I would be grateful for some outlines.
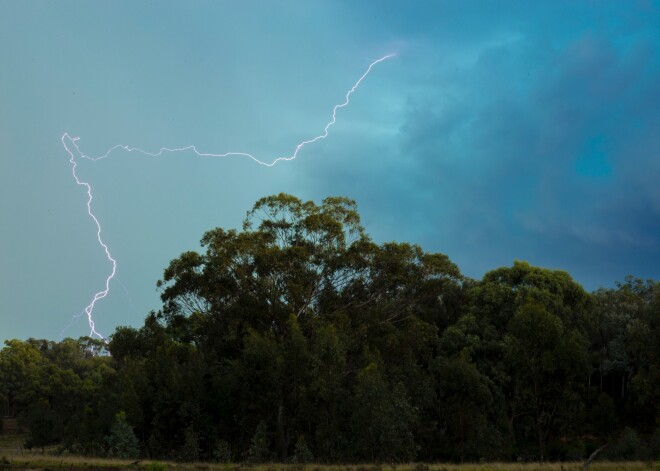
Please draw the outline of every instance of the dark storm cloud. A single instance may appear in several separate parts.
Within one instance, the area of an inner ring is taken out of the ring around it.
[[[615,2],[559,2],[542,4],[527,2],[421,2],[404,6],[398,2],[384,2],[380,8],[364,8],[351,18],[365,29],[363,37],[388,43],[403,37],[397,92],[402,98],[395,132],[386,139],[361,133],[349,150],[332,156],[332,166],[315,185],[330,193],[342,192],[357,198],[373,233],[382,239],[395,238],[420,242],[426,249],[446,252],[468,275],[480,277],[485,271],[521,259],[570,272],[589,288],[611,284],[629,274],[657,278],[660,264],[660,47],[660,16],[657,5],[644,1],[625,5]]]
[[[406,120],[401,129],[402,150],[412,154],[418,169],[412,172],[420,188],[431,188],[441,209],[433,223],[453,233],[447,237],[451,251],[479,253],[478,257],[497,261],[500,254],[584,272],[584,266],[614,257],[619,263],[606,274],[617,279],[641,263],[647,276],[655,273],[648,261],[660,262],[659,243],[660,189],[660,116],[659,97],[660,71],[655,37],[621,41],[587,31],[559,49],[533,54],[543,49],[541,38],[519,37],[483,48],[471,66],[437,77],[436,91],[409,97]],[[606,282],[595,274],[587,277],[589,284]]]

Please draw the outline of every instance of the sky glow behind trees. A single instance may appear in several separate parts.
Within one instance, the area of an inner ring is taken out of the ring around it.
[[[238,149],[261,155],[279,155],[326,124],[329,112],[371,60],[395,50],[399,56],[368,79],[327,140],[287,165],[265,170],[243,160],[202,161],[186,156],[170,156],[158,162],[128,154],[80,170],[98,189],[96,210],[107,228],[107,239],[122,263],[112,297],[98,310],[99,330],[109,332],[119,324],[139,324],[149,310],[160,307],[155,284],[169,260],[197,246],[199,234],[213,227],[238,227],[254,200],[283,191],[308,200],[343,195],[356,199],[366,228],[378,241],[402,240],[421,244],[425,250],[445,253],[469,276],[480,278],[485,271],[520,260],[566,270],[588,289],[611,285],[626,275],[658,279],[660,262],[660,108],[660,16],[656,2],[579,2],[415,2],[332,2],[151,3],[115,2],[108,4],[1,2],[0,7],[0,102],[0,139],[3,143],[0,203],[2,257],[0,275],[0,338],[57,337],[107,272],[78,188],[71,184],[67,157],[58,140],[64,131],[83,137],[89,154],[100,153],[119,141],[146,149],[194,144],[207,149]],[[88,331],[83,320],[63,333],[75,337]]]

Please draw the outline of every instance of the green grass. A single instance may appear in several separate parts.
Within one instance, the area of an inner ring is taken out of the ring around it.
[[[161,471],[169,470],[206,471],[423,471],[570,471],[582,471],[582,463],[547,463],[543,464],[525,463],[494,463],[457,465],[453,464],[431,464],[427,465],[409,464],[395,466],[387,465],[319,465],[311,464],[303,466],[280,464],[247,465],[243,464],[187,463],[180,463],[144,460],[134,465],[132,460],[120,460],[72,456],[32,455],[22,455],[0,456],[0,469],[49,470],[134,470]],[[637,462],[596,462],[589,468],[594,471],[637,471],[660,470],[660,466],[654,466],[649,463]]]
[[[4,419],[2,432],[0,432],[0,457],[10,454],[19,450],[25,439],[24,433],[19,429],[15,419]]]
[[[315,464],[301,465],[273,464],[251,465],[238,463],[234,464],[202,463],[183,463],[143,460],[134,465],[135,460],[124,460],[78,456],[66,454],[56,455],[56,447],[47,447],[44,454],[38,449],[27,450],[22,447],[26,437],[15,422],[5,420],[4,428],[0,435],[0,470],[29,470],[33,471],[58,470],[103,470],[188,471],[582,471],[582,462],[564,463],[499,463],[467,464],[461,465],[436,463],[430,464],[374,465],[366,464],[344,465],[325,465]],[[640,462],[594,462],[589,469],[593,471],[660,471],[660,464],[655,464]]]

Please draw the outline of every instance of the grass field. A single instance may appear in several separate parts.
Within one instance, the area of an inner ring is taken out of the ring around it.
[[[139,461],[96,458],[68,455],[56,456],[54,448],[47,448],[44,454],[39,450],[28,450],[21,448],[25,438],[14,422],[6,422],[0,437],[0,470],[75,470],[137,470],[160,471],[178,470],[221,471],[582,471],[582,462],[566,463],[500,463],[466,464],[461,465],[436,463],[430,464],[376,465],[367,464],[345,465],[330,465],[312,464],[302,465],[280,464],[268,464],[254,465],[235,463],[183,463],[143,460]],[[639,462],[594,462],[589,469],[595,471],[617,471],[621,470],[632,471],[660,471],[660,464]]]
[[[255,465],[237,464],[187,463],[144,461],[140,462],[72,456],[60,457],[35,455],[0,456],[0,469],[49,470],[149,470],[154,471],[177,470],[224,471],[423,471],[582,471],[582,463],[565,463],[525,464],[503,463],[477,464],[436,464],[422,465],[418,464],[390,465],[318,465],[314,464],[302,465],[270,464]],[[613,462],[599,462],[591,464],[590,471],[615,471],[620,470],[637,471],[660,470],[658,466],[650,463],[634,462],[617,463]]]

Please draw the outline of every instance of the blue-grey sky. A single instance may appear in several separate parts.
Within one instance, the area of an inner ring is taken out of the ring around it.
[[[62,331],[102,286],[110,267],[95,239],[95,227],[85,212],[85,190],[75,184],[60,138],[64,132],[80,137],[81,150],[98,155],[117,143],[150,150],[194,144],[206,152],[246,151],[267,159],[289,154],[299,141],[319,134],[348,89],[373,59],[395,51],[398,58],[377,65],[353,96],[349,107],[342,109],[328,139],[306,148],[296,159],[268,169],[241,158],[201,159],[188,152],[155,159],[121,151],[100,162],[80,162],[79,175],[94,186],[94,210],[103,224],[103,235],[118,263],[117,280],[94,312],[99,332],[108,335],[119,325],[140,325],[149,310],[160,308],[155,284],[168,262],[185,250],[197,249],[202,232],[214,227],[237,227],[258,197],[283,191],[317,201],[330,194],[356,198],[367,230],[377,242],[395,240],[419,243],[425,250],[445,253],[468,275],[479,279],[486,271],[523,259],[537,265],[567,270],[589,290],[611,285],[629,275],[660,279],[660,3],[651,1],[308,1],[0,1],[0,338],[80,336],[89,332],[84,318]]]

